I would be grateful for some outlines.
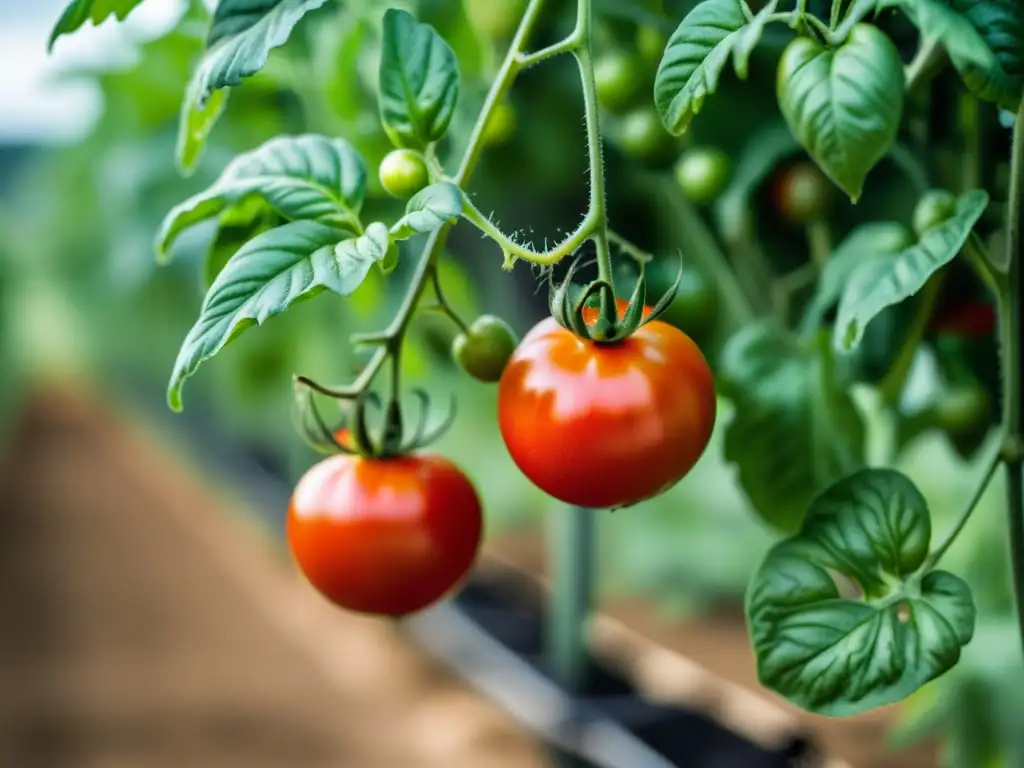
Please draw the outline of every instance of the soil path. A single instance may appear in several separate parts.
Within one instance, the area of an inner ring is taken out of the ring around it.
[[[391,624],[344,615],[317,598],[253,530],[233,520],[192,478],[136,434],[87,404],[52,395],[36,399],[0,466],[0,768],[540,768],[544,763],[533,744],[509,719],[416,652]]]

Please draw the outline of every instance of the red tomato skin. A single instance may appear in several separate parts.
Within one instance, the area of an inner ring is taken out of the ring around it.
[[[710,440],[716,416],[716,400],[712,372],[696,344],[681,330],[655,319],[621,342],[607,346],[582,340],[547,317],[526,335],[508,365],[499,384],[498,404],[500,429],[513,461],[534,484],[553,497],[570,504],[593,509],[621,508],[655,496],[673,486],[693,468]]]
[[[967,303],[953,309],[941,313],[931,322],[931,329],[935,332],[974,338],[989,336],[996,331],[997,321],[995,309],[991,304],[979,302],[977,303]]]
[[[449,460],[429,453],[396,458],[374,459],[345,455],[331,456],[311,468],[298,482],[289,507],[286,524],[287,536],[295,561],[309,582],[331,602],[350,611],[376,615],[403,616],[420,610],[441,599],[466,576],[476,557],[483,534],[482,510],[477,492],[466,476]]]

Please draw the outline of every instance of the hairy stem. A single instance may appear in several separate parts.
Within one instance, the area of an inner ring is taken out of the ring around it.
[[[1007,508],[1014,588],[1022,640],[1024,644],[1024,491],[1022,487],[1024,459],[1024,439],[1021,427],[1021,415],[1024,410],[1024,383],[1022,379],[1022,315],[1021,311],[1022,275],[1021,231],[1024,224],[1024,100],[1016,113],[1011,160],[1011,183],[1007,213],[1006,261],[1010,270],[1007,290],[1002,291],[999,305],[1003,392],[1003,444],[1002,453],[1006,468]]]
[[[346,387],[332,388],[316,384],[306,377],[296,377],[296,381],[322,394],[339,399],[352,399],[366,391],[387,359],[395,356],[414,315],[418,303],[428,283],[437,259],[443,249],[451,224],[445,224],[429,236],[400,308],[385,333],[386,341],[378,347],[355,381]],[[530,0],[513,40],[486,98],[453,181],[463,187],[476,168],[485,145],[483,138],[486,126],[498,105],[511,88],[522,69],[521,56],[545,5],[546,0]]]

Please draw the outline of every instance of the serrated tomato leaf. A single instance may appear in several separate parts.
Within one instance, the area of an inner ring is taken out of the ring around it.
[[[428,233],[453,220],[462,213],[464,202],[463,191],[452,182],[439,182],[423,189],[409,200],[405,215],[391,227],[391,236],[393,240],[403,240],[418,234]]]
[[[788,533],[797,530],[812,498],[837,479],[863,465],[865,432],[861,418],[848,394],[840,388],[835,378],[827,334],[806,347],[793,345],[783,338],[770,322],[744,327],[728,341],[716,376],[722,393],[732,401],[736,411],[725,432],[725,459],[737,466],[739,483],[758,515],[774,528]]]
[[[457,60],[454,51],[432,26],[420,23],[408,12],[389,8],[384,15],[382,52],[380,63],[380,115],[384,129],[394,144],[400,147],[423,149],[444,137],[453,116],[459,96],[460,80]]]
[[[721,75],[738,40],[738,32],[746,26],[747,20],[740,0],[705,0],[688,13],[670,38],[657,72],[654,87],[654,100],[663,123],[670,134],[681,135],[686,131],[693,118],[700,110],[706,96],[715,92]]]
[[[815,293],[805,314],[802,327],[808,333],[820,325],[826,313],[839,301],[852,274],[863,264],[876,257],[885,256],[891,257],[909,247],[913,242],[912,235],[904,225],[896,222],[870,222],[859,226],[853,230],[834,248],[822,270]]]
[[[74,32],[90,21],[95,25],[99,25],[112,15],[119,20],[125,19],[144,0],[73,0],[66,7],[51,33],[48,43],[48,50],[52,50],[56,41],[60,36]]]
[[[950,0],[879,0],[879,8],[897,8],[903,11],[925,36],[939,40],[952,58],[971,63],[987,69],[996,64],[994,54],[976,28],[961,14]],[[971,4],[981,4],[987,0],[967,0]]]
[[[236,206],[226,209],[218,218],[218,229],[203,258],[202,270],[203,290],[207,291],[233,255],[249,241],[261,234],[285,223],[278,214],[268,207],[264,201],[257,198],[251,198]]]
[[[258,197],[284,218],[292,220],[310,219],[340,227],[356,228],[366,189],[366,167],[359,153],[345,139],[330,139],[316,134],[274,138],[253,151],[237,156],[225,169],[218,180],[206,190],[179,204],[165,217],[157,239],[157,259],[166,260],[173,241],[185,229],[219,214],[225,209],[250,197]]]
[[[1017,112],[1024,90],[1024,4],[1017,0],[952,0],[952,5],[977,31],[994,56],[994,61],[988,65],[980,64],[956,54],[951,54],[951,59],[959,71],[966,86],[979,99],[995,103],[1005,110]]]
[[[888,152],[895,141],[901,118],[904,98],[904,74],[899,52],[889,38],[873,25],[859,24],[854,27],[845,42],[834,51],[807,37],[796,38],[784,51],[778,67],[777,92],[780,108],[793,133],[823,171],[855,202],[859,199],[866,176]]]
[[[944,223],[926,232],[917,243],[895,254],[881,254],[867,259],[852,272],[841,296],[834,331],[834,347],[845,352],[853,351],[860,343],[867,325],[883,310],[905,300],[922,289],[930,277],[947,264],[960,252],[972,229],[988,205],[989,197],[986,191],[978,189],[969,191],[958,198],[955,215]]]
[[[217,92],[236,85],[263,69],[271,50],[285,43],[296,25],[306,13],[322,6],[328,0],[220,0],[215,10],[205,50],[194,71],[187,90],[179,132],[178,165],[183,174],[191,172],[198,161],[204,143],[223,108],[225,94]]]
[[[919,572],[927,557],[931,534],[930,514],[924,498],[909,479],[892,469],[865,469],[838,481],[812,502],[799,533],[779,543],[768,554],[748,588],[746,608],[760,682],[806,710],[829,716],[849,716],[899,701],[952,668],[974,633],[975,609],[969,587],[958,576],[942,571]]]
[[[234,254],[214,281],[203,302],[198,320],[186,336],[174,366],[168,390],[168,401],[173,410],[182,410],[181,391],[184,381],[196,372],[200,364],[214,356],[231,341],[254,324],[262,324],[271,317],[281,313],[298,300],[311,297],[325,288],[342,296],[352,293],[362,283],[377,257],[382,229],[385,240],[387,235],[384,225],[371,225],[359,243],[336,248],[342,240],[351,240],[352,236],[330,226],[309,220],[292,222],[256,236]]]

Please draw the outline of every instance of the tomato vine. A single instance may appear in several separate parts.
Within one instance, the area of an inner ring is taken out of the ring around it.
[[[367,2],[359,12],[381,25],[376,105],[385,151],[376,173],[382,188],[406,206],[393,222],[368,220],[363,208],[371,175],[353,136],[281,136],[236,157],[210,186],[173,208],[157,236],[158,259],[169,262],[181,233],[214,218],[225,241],[204,267],[209,292],[174,366],[167,399],[180,410],[183,382],[244,331],[325,290],[348,297],[374,269],[388,275],[400,259],[399,243],[425,237],[400,304],[384,328],[350,338],[372,354],[352,380],[339,387],[295,377],[304,429],[316,447],[339,456],[332,470],[399,465],[439,437],[449,422],[428,430],[429,397],[417,389],[424,415],[413,425],[403,416],[401,359],[416,313],[435,310],[458,330],[450,355],[467,375],[498,386],[499,427],[513,461],[537,487],[570,504],[607,508],[627,507],[664,492],[689,473],[710,441],[720,398],[731,404],[721,450],[753,512],[781,536],[752,575],[745,605],[761,683],[812,712],[846,716],[901,700],[952,669],[975,634],[979,613],[966,580],[939,567],[1003,466],[1009,544],[1020,634],[1024,643],[1024,470],[1021,241],[1024,216],[1024,8],[1005,0],[853,0],[849,2],[706,0],[690,3],[670,36],[661,34],[662,13],[643,9],[603,28],[595,1],[576,0],[572,28],[564,37],[541,38],[547,0],[497,5],[466,1],[467,21],[485,49],[477,66],[491,80],[456,158],[450,129],[465,89],[456,52],[435,27],[394,3]],[[588,180],[585,211],[571,231],[549,247],[506,232],[467,191],[483,154],[536,118],[509,98],[521,74],[563,55],[574,59],[582,101]],[[967,455],[960,441],[995,424],[979,375],[934,339],[946,291],[960,282],[958,268],[994,301],[999,350],[999,443],[982,463],[974,490],[947,533],[933,541],[932,510],[909,476],[889,466],[912,434],[937,426]],[[216,7],[183,104],[177,155],[182,172],[193,172],[230,91],[261,70],[298,24],[331,0],[222,1]],[[550,316],[520,340],[506,322],[484,310],[468,323],[447,298],[438,265],[450,232],[461,218],[501,250],[506,271],[525,261],[548,279]],[[642,167],[640,191],[664,202],[683,258],[611,228],[604,141],[616,150],[608,160]],[[744,83],[767,69],[773,124],[743,126],[741,148],[689,137],[731,72]],[[954,93],[964,128],[952,161],[930,151],[937,117],[926,108],[940,86]],[[908,383],[926,351],[948,369],[947,402],[907,412]],[[51,39],[139,6],[73,0],[57,24]],[[987,137],[998,120],[1009,126],[1008,191],[996,188]],[[461,543],[458,573],[445,571],[421,601],[384,603],[401,614],[440,597],[467,568],[476,541]],[[582,619],[562,608],[566,680],[576,679]],[[565,538],[584,567],[592,549],[587,511],[576,508]],[[349,405],[345,440],[315,410],[314,393]],[[879,174],[888,165],[914,206],[891,214]],[[868,417],[895,423],[876,460],[868,461]],[[587,581],[568,573],[560,598],[579,606]],[[685,333],[713,325],[707,359]],[[898,14],[916,30],[914,49],[889,27]],[[306,103],[318,98],[294,71],[287,80]],[[766,222],[781,220],[784,245],[766,243]],[[473,519],[479,515],[470,486],[453,482]],[[370,433],[366,412],[376,406],[385,413],[379,436]],[[777,30],[772,68],[756,53]],[[576,286],[587,256],[596,267],[596,279]],[[867,407],[853,395],[859,387],[872,392]],[[615,269],[615,256],[624,256],[630,277]],[[374,389],[381,373],[387,380],[384,399]]]

